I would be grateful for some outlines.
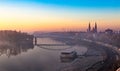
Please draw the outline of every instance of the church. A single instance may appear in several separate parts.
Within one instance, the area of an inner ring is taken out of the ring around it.
[[[87,31],[89,33],[97,33],[97,23],[95,21],[95,25],[92,29],[91,26],[91,24],[89,23]]]

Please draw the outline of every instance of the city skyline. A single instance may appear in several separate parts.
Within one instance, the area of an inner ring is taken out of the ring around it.
[[[90,21],[93,26],[95,21],[99,27],[98,26],[98,31],[103,31],[108,28],[110,28],[114,30],[120,30],[120,4],[119,6],[120,1],[118,0],[100,0],[94,1],[96,0],[91,1],[87,0],[68,0],[70,1],[64,0],[25,0],[1,0],[0,3],[0,29],[3,30],[19,30],[27,32],[40,31],[63,31],[64,29],[73,30],[86,31],[87,27],[88,29],[88,24]],[[91,27],[93,27],[92,25]]]

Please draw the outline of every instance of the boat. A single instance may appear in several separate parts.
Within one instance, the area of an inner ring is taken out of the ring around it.
[[[70,62],[73,61],[76,57],[77,59],[77,52],[75,51],[64,51],[66,52],[61,52],[60,58],[61,60],[61,62]]]

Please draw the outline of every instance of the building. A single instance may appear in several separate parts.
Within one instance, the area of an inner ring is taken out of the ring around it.
[[[87,32],[91,32],[91,26],[89,21],[89,25],[87,31]]]
[[[111,29],[106,29],[105,32],[107,34],[112,34],[113,32],[113,30]]]
[[[95,21],[95,27],[94,32],[97,33],[97,23]]]
[[[91,24],[89,23],[87,31],[89,33],[97,33],[97,23],[95,21],[95,25],[92,29],[91,31]]]

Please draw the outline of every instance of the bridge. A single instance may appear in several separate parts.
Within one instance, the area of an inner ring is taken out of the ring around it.
[[[68,46],[65,44],[36,44],[36,46]]]
[[[37,41],[37,37],[34,37],[34,45],[37,46],[67,46],[69,45],[62,43],[64,44],[38,44]],[[38,38],[39,38],[39,37],[38,36]]]
[[[69,49],[71,49],[73,46],[68,45],[63,43],[64,44],[53,44],[55,43],[51,44],[46,43],[48,44],[38,43],[37,42],[37,37],[35,37],[34,40],[34,46],[36,46],[40,48],[48,50],[57,51]],[[39,37],[38,36],[38,38],[39,38]],[[56,47],[57,47],[57,48],[56,49]]]
[[[69,49],[73,48],[71,47],[73,46],[69,46],[64,44],[36,44],[35,46],[39,47],[40,48],[48,50],[57,51]],[[65,48],[55,48],[53,47],[56,46],[54,47],[58,46],[62,47],[61,46]],[[65,46],[67,47],[64,47]]]

